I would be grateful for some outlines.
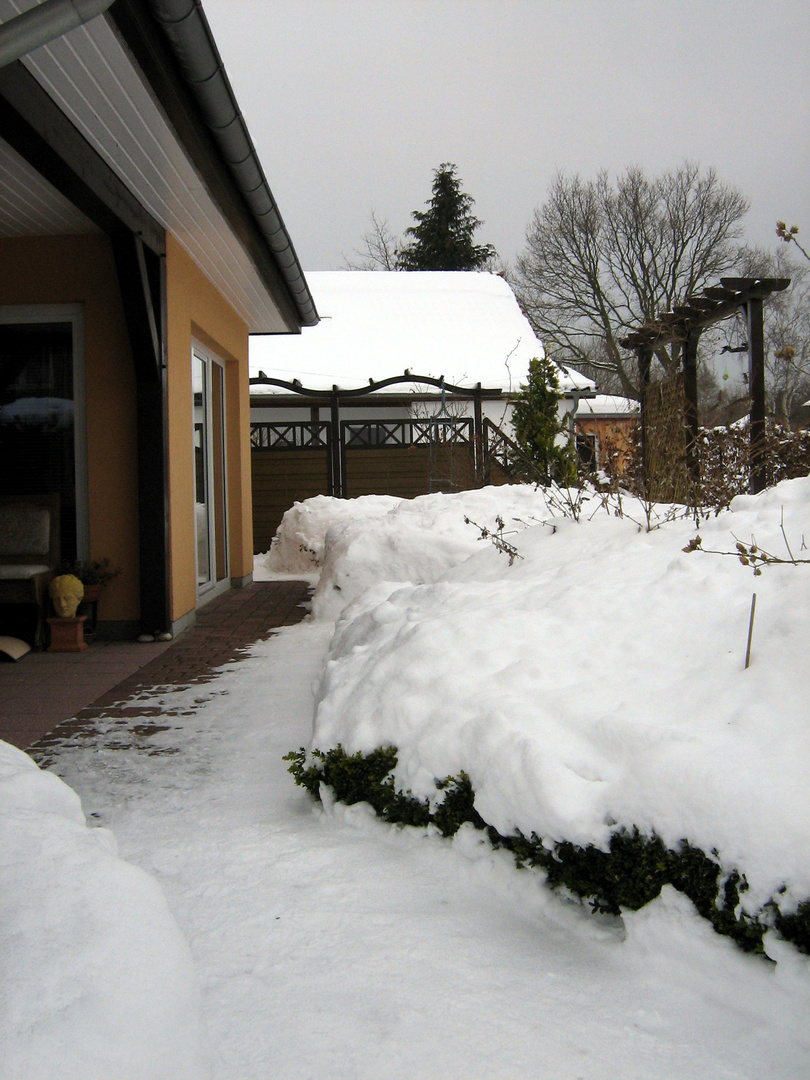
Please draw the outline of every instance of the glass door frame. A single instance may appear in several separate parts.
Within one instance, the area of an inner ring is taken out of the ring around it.
[[[195,341],[192,345],[192,433],[194,460],[194,522],[196,586],[198,598],[209,599],[230,587],[227,515],[227,447],[226,432],[225,363],[209,350]],[[201,400],[198,405],[196,398],[199,381],[195,376],[198,363],[202,376]],[[202,522],[206,534],[201,538],[199,531]],[[199,451],[202,455],[202,473],[198,459]],[[204,498],[199,500],[201,481]],[[197,508],[203,505],[205,509],[202,514]],[[203,556],[208,564],[201,566]]]

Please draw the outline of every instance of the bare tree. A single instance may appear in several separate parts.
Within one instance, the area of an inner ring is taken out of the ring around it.
[[[400,241],[392,231],[386,218],[379,218],[373,209],[371,215],[371,227],[362,235],[363,247],[354,251],[351,258],[344,256],[344,261],[348,270],[397,270],[400,251]]]
[[[721,183],[713,169],[703,170],[697,163],[687,162],[650,180],[639,167],[630,168],[613,184],[605,171],[594,181],[557,174],[545,203],[536,210],[527,231],[527,248],[518,261],[513,283],[524,310],[539,335],[572,367],[587,361],[593,370],[617,373],[623,393],[638,397],[639,389],[631,358],[618,343],[628,331],[697,293],[737,266],[742,230],[740,223],[749,208],[746,198],[737,190]],[[663,349],[657,357],[667,372],[677,365],[677,356]]]
[[[578,372],[597,383],[600,394],[624,396],[626,391],[618,372],[610,365],[605,346],[602,340],[594,338],[589,341],[583,340],[582,345],[583,355],[587,356],[588,360],[578,359],[574,365],[569,357],[564,359],[563,354],[546,346],[547,353],[555,362],[564,367],[568,365],[574,366]],[[626,371],[635,386],[638,375],[635,357],[631,356],[626,360]]]

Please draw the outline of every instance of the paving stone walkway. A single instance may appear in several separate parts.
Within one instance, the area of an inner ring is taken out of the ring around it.
[[[255,582],[244,589],[230,590],[198,610],[195,624],[170,643],[95,643],[82,654],[29,654],[16,665],[4,664],[0,673],[0,738],[29,750],[41,764],[48,755],[48,748],[76,734],[90,735],[97,717],[145,716],[144,707],[132,699],[210,681],[216,668],[236,659],[252,643],[269,635],[279,627],[295,624],[306,615],[310,586],[305,580]],[[148,714],[157,716],[162,709],[154,708]]]

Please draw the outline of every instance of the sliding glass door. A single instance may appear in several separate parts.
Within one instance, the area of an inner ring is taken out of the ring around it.
[[[224,367],[213,355],[195,345],[192,355],[193,424],[197,588],[200,594],[207,592],[228,578],[225,460],[225,390]]]

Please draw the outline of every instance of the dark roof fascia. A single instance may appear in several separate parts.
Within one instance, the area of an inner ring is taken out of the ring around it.
[[[423,395],[415,393],[406,395],[400,394],[379,394],[356,397],[348,401],[340,399],[344,407],[372,408],[409,407],[422,402],[441,402],[441,395],[435,394]],[[324,397],[315,397],[304,395],[269,393],[271,394],[251,394],[250,399],[250,408],[283,408],[329,407],[329,400]],[[474,400],[474,395],[471,391],[469,396],[454,394],[451,400]]]
[[[234,233],[247,252],[281,312],[289,332],[298,333],[303,325],[315,325],[319,320],[304,274],[283,224],[275,245],[270,243],[266,227],[246,191],[245,170],[250,165],[253,177],[258,172],[266,199],[275,205],[238,109],[202,8],[192,0],[182,2],[190,17],[174,23],[170,34],[165,25],[177,5],[157,0],[117,0],[105,16],[145,76],[150,89]],[[222,142],[206,115],[199,87],[189,76],[189,64],[192,70],[211,65],[219,74],[218,100],[221,108],[233,110],[240,123],[247,160],[241,163],[227,159]]]

